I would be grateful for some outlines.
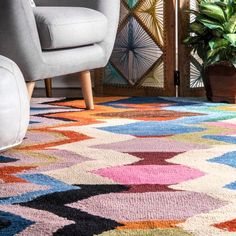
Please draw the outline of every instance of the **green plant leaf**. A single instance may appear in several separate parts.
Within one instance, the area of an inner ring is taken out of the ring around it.
[[[188,45],[190,45],[194,44],[198,42],[200,38],[197,36],[190,36],[188,37],[182,42]]]
[[[207,53],[207,58],[208,60],[220,54],[218,53],[224,49],[226,48],[222,47],[221,48],[217,48],[212,50],[209,50]]]
[[[224,38],[228,40],[234,48],[235,46],[236,48],[236,34],[224,34]]]
[[[222,48],[218,48],[213,50],[209,50],[207,53],[207,58],[205,62],[203,62],[207,65],[210,65],[220,61],[221,59],[220,60],[221,52],[226,49],[223,47]]]
[[[223,37],[224,32],[221,30],[215,29],[217,30],[212,30],[211,32],[214,37],[221,38]]]
[[[213,20],[206,18],[205,16],[199,15],[196,20],[198,21],[207,27],[207,28],[212,29],[219,29],[223,31],[224,30],[223,26],[219,23]]]
[[[194,22],[190,24],[190,31],[196,33],[197,35],[201,35],[202,34],[206,31],[206,28],[202,23]]]
[[[236,13],[233,15],[232,15],[228,22],[225,24],[225,28],[227,32],[231,33],[235,33],[236,31]]]
[[[222,8],[219,6],[213,3],[205,2],[201,2],[199,6],[199,12],[205,15],[222,23],[225,22],[226,19],[225,14]]]
[[[230,43],[227,39],[221,38],[223,39],[219,38],[216,38],[212,39],[210,42],[209,40],[209,45],[212,51],[213,50],[218,48],[227,47]]]
[[[191,10],[184,10],[184,12],[192,14],[197,16],[198,14],[199,16],[199,12],[195,10],[189,9]]]
[[[235,50],[229,60],[234,66],[236,69],[236,52]]]
[[[201,44],[196,45],[196,51],[199,57],[204,61],[206,61],[207,57],[207,51],[208,53],[207,46],[203,43]]]
[[[231,18],[235,11],[234,12],[234,7],[232,3],[228,3],[228,5],[226,7],[225,11],[227,19],[228,20]]]
[[[198,10],[192,13],[196,15],[194,22],[190,26],[189,33],[190,31],[189,37],[185,40],[187,45],[191,46],[192,51],[196,52],[203,61],[203,67],[217,62],[224,61],[228,61],[236,66],[236,0],[197,0],[198,4]]]
[[[222,1],[217,1],[219,0],[215,1],[212,1],[212,3],[213,3],[222,8],[222,9],[226,9],[227,5],[228,4]]]

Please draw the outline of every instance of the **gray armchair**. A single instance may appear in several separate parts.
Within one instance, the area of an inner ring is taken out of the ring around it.
[[[119,16],[120,0],[35,0],[37,7],[33,9],[28,0],[0,0],[0,54],[5,56],[16,62],[22,71],[26,81],[30,97],[31,97],[35,83],[38,80],[79,72],[82,89],[87,109],[93,109],[93,102],[91,82],[90,70],[97,68],[103,67],[107,64],[113,48],[118,24]]]

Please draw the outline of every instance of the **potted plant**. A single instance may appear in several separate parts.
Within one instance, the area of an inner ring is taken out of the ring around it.
[[[214,102],[225,102],[236,103],[236,0],[198,0],[198,11],[189,11],[196,16],[194,21],[190,24],[189,31],[189,35],[183,42],[190,47],[193,51],[199,55],[203,62],[202,67],[202,75],[208,99]]]

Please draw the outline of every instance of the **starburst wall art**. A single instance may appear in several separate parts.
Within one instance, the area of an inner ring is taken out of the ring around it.
[[[110,62],[106,68],[104,82],[106,85],[137,87],[164,88],[165,73],[164,68],[165,41],[164,18],[164,0],[123,0],[121,4],[121,9],[120,24],[115,45]]]

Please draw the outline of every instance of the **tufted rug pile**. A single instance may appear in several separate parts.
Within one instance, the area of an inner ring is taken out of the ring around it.
[[[35,99],[32,104],[30,128],[22,145],[16,148],[0,154],[0,235],[5,236],[15,235],[40,236],[53,235],[86,236],[228,236],[236,235],[236,106],[225,104],[213,104],[199,100],[168,98],[130,98],[112,97],[112,98],[96,98],[96,109],[92,111],[83,110],[83,100],[49,99]]]

